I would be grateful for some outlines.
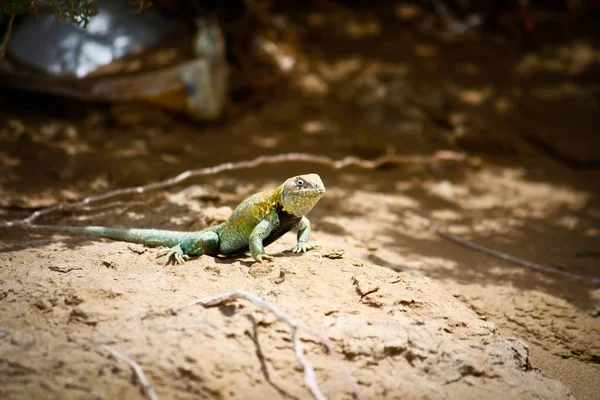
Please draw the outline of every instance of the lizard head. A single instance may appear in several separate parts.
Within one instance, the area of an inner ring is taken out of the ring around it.
[[[310,211],[325,193],[325,188],[318,174],[307,174],[293,177],[286,180],[281,187],[281,201],[285,211],[298,216],[304,216]]]

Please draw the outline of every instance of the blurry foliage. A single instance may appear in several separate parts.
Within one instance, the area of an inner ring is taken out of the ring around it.
[[[6,15],[16,15],[23,14],[31,10],[34,11],[40,6],[48,6],[54,15],[57,21],[70,20],[79,25],[86,26],[90,17],[96,14],[96,9],[92,1],[88,0],[1,0],[2,12]]]
[[[86,27],[91,17],[97,14],[97,9],[94,4],[94,0],[0,0],[0,9],[3,14],[10,17],[8,25],[5,32],[3,41],[0,44],[0,60],[3,58],[5,50],[9,40],[11,31],[15,16],[23,14],[30,11],[35,13],[40,6],[44,6],[49,7],[57,22],[69,20],[78,25]],[[139,11],[149,6],[151,2],[144,0],[129,0],[133,3],[139,3]]]

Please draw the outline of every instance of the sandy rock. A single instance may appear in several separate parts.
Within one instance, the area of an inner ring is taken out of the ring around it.
[[[89,350],[88,345],[106,343],[140,364],[161,398],[309,398],[300,366],[294,356],[288,327],[267,311],[242,299],[213,309],[186,305],[191,299],[215,296],[241,289],[256,293],[304,325],[325,334],[351,372],[364,398],[498,399],[517,398],[571,399],[569,389],[529,368],[528,345],[518,339],[502,337],[492,323],[486,321],[428,278],[413,278],[382,267],[357,262],[350,258],[328,259],[316,250],[295,258],[283,253],[271,263],[258,264],[244,260],[222,260],[204,256],[177,267],[160,267],[128,249],[126,243],[98,243],[75,250],[90,260],[84,267],[85,276],[59,273],[55,296],[66,300],[52,302],[39,293],[32,305],[27,289],[57,273],[34,265],[42,262],[26,251],[15,251],[10,257],[30,264],[26,271],[17,263],[3,263],[0,269],[0,282],[19,275],[22,287],[0,300],[0,321],[4,339],[0,343],[0,396],[4,399],[39,398],[140,398],[139,385],[133,382],[130,368],[99,349]],[[313,336],[302,333],[305,354],[314,367],[320,387],[328,398],[352,399],[352,389],[336,361]],[[98,263],[108,251],[123,268],[111,271]],[[69,264],[71,257],[66,252],[52,262]]]

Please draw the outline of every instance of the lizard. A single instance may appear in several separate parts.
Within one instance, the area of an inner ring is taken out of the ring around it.
[[[233,211],[229,218],[223,223],[200,231],[190,232],[154,229],[135,229],[93,226],[31,225],[32,228],[36,228],[87,235],[153,246],[163,246],[169,248],[158,252],[157,257],[166,256],[166,263],[182,264],[192,256],[208,255],[212,256],[241,254],[249,250],[253,258],[258,262],[274,258],[265,252],[264,247],[272,243],[295,227],[298,228],[297,244],[293,251],[297,253],[303,253],[309,249],[307,243],[311,232],[310,221],[306,216],[321,198],[326,190],[319,175],[312,173],[289,178],[277,188],[257,193],[243,200]]]

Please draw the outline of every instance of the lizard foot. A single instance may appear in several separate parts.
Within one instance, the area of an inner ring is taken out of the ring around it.
[[[256,261],[261,262],[265,260],[272,260],[274,257],[268,254],[264,253],[263,254],[259,254],[255,257]]]
[[[157,258],[164,256],[166,256],[166,260],[165,265],[172,263],[176,265],[183,264],[185,261],[190,259],[189,255],[184,254],[179,244],[169,249],[160,250],[157,254]]]
[[[311,247],[306,244],[308,243],[298,243],[296,247],[292,250],[295,253],[303,253],[308,251]]]

